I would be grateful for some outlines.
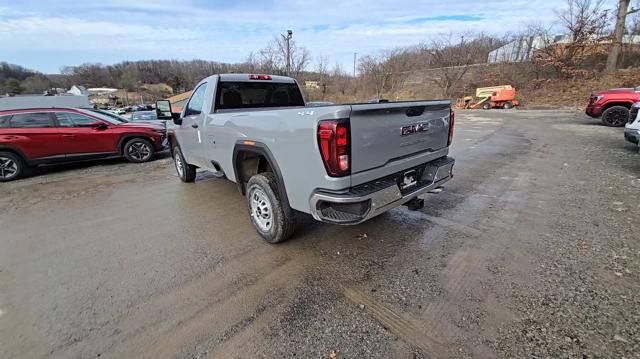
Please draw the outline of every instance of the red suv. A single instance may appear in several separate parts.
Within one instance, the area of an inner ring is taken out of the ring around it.
[[[143,123],[125,123],[88,109],[60,108],[34,108],[27,109],[0,111],[0,182],[17,179],[24,173],[25,167],[39,165],[109,157],[123,157],[132,162],[141,163],[152,159],[156,151],[163,150],[166,146],[166,130],[163,125]]]
[[[628,122],[629,114],[629,110],[634,103],[640,101],[640,88],[619,88],[600,91],[592,93],[589,102],[585,111],[587,115],[596,118],[601,118],[602,122],[607,126],[622,127]]]

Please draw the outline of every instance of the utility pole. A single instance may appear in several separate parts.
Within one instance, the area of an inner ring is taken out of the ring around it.
[[[290,41],[292,38],[292,34],[293,34],[292,30],[287,30],[287,34],[286,36],[281,34],[282,38],[286,41],[286,75],[289,76],[291,71],[291,64],[290,45]]]
[[[357,52],[354,52],[353,69],[353,76],[355,79],[356,75],[356,66]]]

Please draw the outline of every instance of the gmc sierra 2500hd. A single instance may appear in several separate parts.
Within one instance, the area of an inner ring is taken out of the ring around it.
[[[197,168],[206,169],[237,183],[240,192],[245,195],[251,220],[259,234],[270,244],[288,239],[294,231],[297,212],[311,214],[316,220],[336,224],[358,224],[399,205],[421,208],[423,201],[417,197],[451,180],[454,160],[447,156],[453,135],[454,117],[449,100],[391,102],[307,107],[297,82],[290,77],[246,74],[222,74],[208,77],[198,84],[180,114],[171,114],[171,104],[165,100],[155,103],[159,120],[173,118],[175,125],[168,133],[177,172],[183,182],[194,182]]]

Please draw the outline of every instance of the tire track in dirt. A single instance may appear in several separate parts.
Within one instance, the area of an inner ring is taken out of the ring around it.
[[[216,336],[235,334],[224,332],[241,322],[244,327],[250,326],[254,320],[268,310],[260,309],[260,303],[263,298],[289,292],[295,288],[309,261],[298,255],[293,261],[286,251],[274,251],[273,246],[261,245],[259,247],[241,251],[235,255],[227,257],[223,266],[217,266],[214,270],[181,285],[164,292],[157,293],[147,301],[138,304],[116,319],[103,318],[108,324],[99,335],[94,335],[56,350],[53,354],[57,357],[67,357],[72,353],[82,352],[88,354],[100,350],[116,357],[166,357],[170,353],[176,354],[183,348],[198,341],[205,342]],[[105,336],[109,344],[105,347]],[[272,293],[276,289],[282,293]]]
[[[363,292],[353,287],[344,287],[343,293],[347,299],[358,305],[364,305],[364,308],[378,321],[386,328],[404,340],[420,349],[425,353],[438,357],[447,352],[447,346],[440,338],[426,333],[421,329],[421,325],[392,308],[375,301]]]

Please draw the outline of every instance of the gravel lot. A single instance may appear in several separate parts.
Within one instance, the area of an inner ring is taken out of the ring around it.
[[[275,247],[261,242],[250,224],[244,202],[233,184],[201,172],[195,184],[179,184],[169,157],[138,166],[117,160],[105,163],[64,166],[38,172],[34,177],[0,185],[0,358],[121,358],[125,357],[240,358],[338,358],[549,358],[640,358],[640,155],[636,147],[624,141],[621,128],[607,128],[575,111],[459,111],[452,154],[456,159],[455,177],[442,193],[427,195],[425,210],[412,212],[401,207],[359,226],[340,227],[303,220],[294,239]]]

